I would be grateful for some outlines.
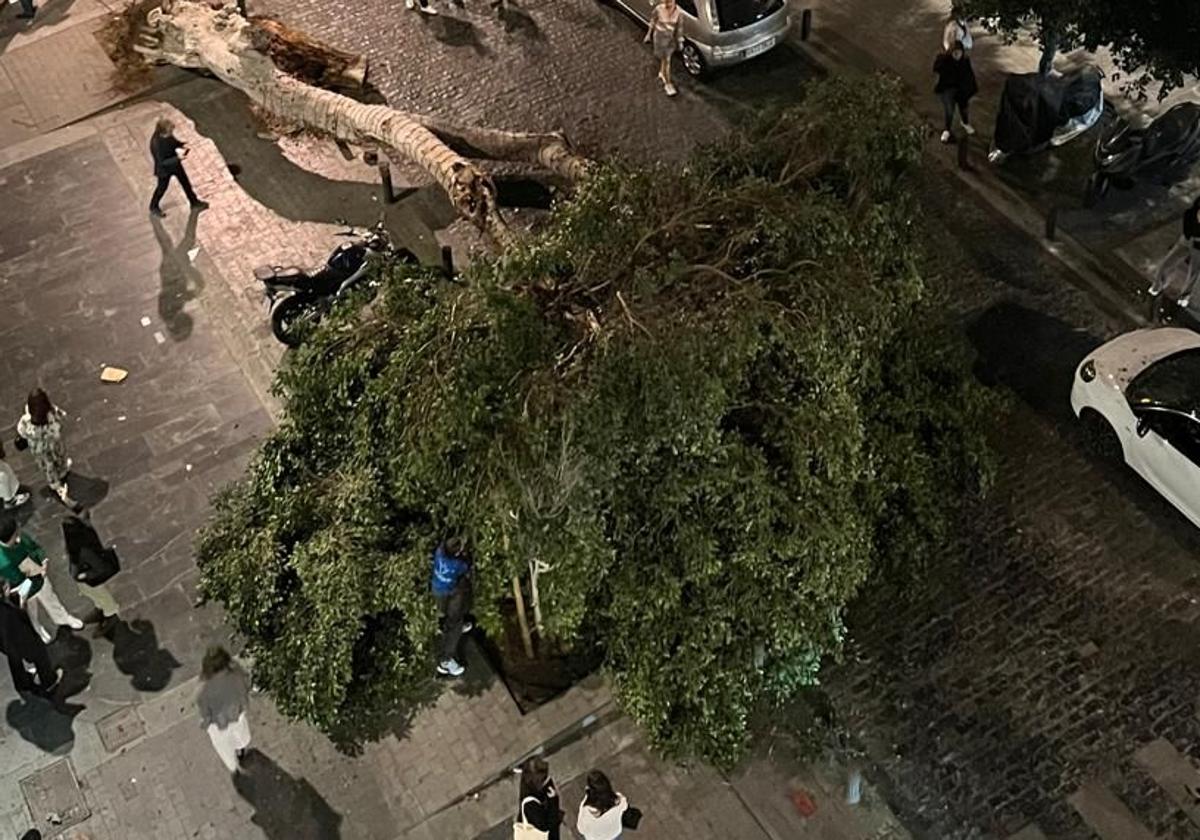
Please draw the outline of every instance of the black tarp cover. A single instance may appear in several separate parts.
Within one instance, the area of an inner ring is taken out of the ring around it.
[[[993,140],[994,147],[1008,155],[1032,152],[1048,145],[1056,129],[1094,109],[1102,98],[1100,74],[1095,68],[1088,67],[1063,76],[1041,76],[1035,73],[1009,75],[1006,80],[1000,103]]]

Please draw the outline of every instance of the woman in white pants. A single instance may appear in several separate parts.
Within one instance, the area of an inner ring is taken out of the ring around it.
[[[202,726],[208,734],[216,752],[230,772],[236,774],[239,769],[239,760],[250,743],[250,732],[246,717],[249,695],[249,681],[245,673],[232,659],[229,653],[222,647],[215,646],[208,648],[203,661],[201,675],[202,687],[196,699]]]
[[[16,522],[6,518],[0,525],[0,574],[19,595],[35,629],[44,643],[49,643],[53,637],[42,625],[38,617],[43,608],[52,624],[78,630],[83,628],[82,621],[68,612],[59,599],[48,578],[45,552],[33,538],[19,531]]]

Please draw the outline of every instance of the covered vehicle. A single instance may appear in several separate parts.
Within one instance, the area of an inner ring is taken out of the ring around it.
[[[1118,119],[1101,134],[1094,151],[1095,172],[1089,177],[1084,202],[1090,205],[1107,192],[1109,185],[1114,183],[1123,188],[1129,188],[1139,181],[1156,182],[1164,186],[1183,179],[1200,158],[1200,102],[1181,102],[1159,115],[1145,128],[1137,128],[1124,119]]]
[[[1077,71],[1059,76],[1044,76],[1034,73],[1008,75],[999,107],[989,160],[996,164],[1011,155],[1028,154],[1065,143],[1094,126],[1103,114],[1104,101],[1101,83],[1102,72],[1094,66],[1087,66]]]

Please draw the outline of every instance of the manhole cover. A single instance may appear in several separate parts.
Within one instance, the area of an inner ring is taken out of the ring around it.
[[[114,752],[121,747],[130,743],[145,734],[145,725],[137,713],[135,707],[128,706],[103,718],[96,724],[102,742],[107,751]]]
[[[63,759],[19,781],[26,802],[33,817],[35,826],[48,838],[55,837],[67,828],[81,822],[90,816],[90,812],[86,806],[69,760]]]

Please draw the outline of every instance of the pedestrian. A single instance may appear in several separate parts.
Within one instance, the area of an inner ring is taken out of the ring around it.
[[[519,787],[518,824],[524,824],[538,830],[548,840],[560,840],[560,827],[563,815],[556,787],[549,775],[548,763],[542,757],[532,757],[521,764],[521,775]]]
[[[65,412],[53,404],[44,390],[36,388],[28,396],[25,413],[17,423],[17,448],[27,448],[42,471],[47,483],[64,505],[73,508],[78,507],[68,494],[68,478],[72,461],[66,456],[62,436],[61,417],[65,416]]]
[[[1149,290],[1150,295],[1158,295],[1168,283],[1170,273],[1181,263],[1185,269],[1184,293],[1177,301],[1180,307],[1187,307],[1195,286],[1200,280],[1200,196],[1183,213],[1181,234],[1157,269],[1154,280]]]
[[[586,780],[585,795],[580,804],[576,827],[583,840],[618,840],[622,837],[623,823],[623,816],[629,807],[625,797],[619,793],[615,792],[608,778],[601,771],[593,770],[588,773]]]
[[[32,691],[48,695],[56,688],[62,677],[62,670],[53,667],[45,644],[35,631],[27,613],[10,600],[11,595],[6,580],[3,584],[3,595],[0,599],[0,647],[7,658],[14,686],[19,692]]]
[[[51,622],[57,626],[66,626],[74,630],[83,629],[83,622],[69,613],[62,604],[52,586],[47,573],[48,566],[44,550],[34,539],[19,531],[17,523],[11,519],[0,520],[0,575],[19,595],[35,629],[43,642],[48,643],[54,638],[39,622],[38,615],[43,607]]]
[[[168,188],[170,179],[174,177],[182,188],[194,213],[208,208],[209,204],[196,196],[183,165],[183,160],[189,153],[188,146],[173,135],[174,124],[170,119],[162,118],[157,121],[150,143],[150,150],[154,166],[154,173],[157,183],[150,202],[150,214],[157,217],[166,216],[158,204]]]
[[[659,68],[658,77],[663,84],[667,96],[674,96],[678,93],[671,80],[671,59],[675,51],[679,49],[682,43],[682,15],[675,0],[662,0],[651,12],[648,30],[644,42],[653,44],[653,53],[659,60]]]
[[[216,752],[229,771],[235,774],[239,771],[239,760],[250,743],[251,737],[246,715],[250,689],[248,677],[222,646],[211,646],[206,652],[202,664],[201,677],[202,687],[196,698],[201,724],[208,734]]]
[[[961,43],[965,53],[969,54],[973,48],[973,38],[968,24],[960,7],[956,4],[952,6],[950,14],[944,22],[942,46],[944,52],[950,52],[956,42]]]
[[[405,4],[406,8],[411,10],[415,8],[428,15],[434,16],[438,14],[438,10],[430,5],[430,0],[405,0]]]
[[[61,525],[71,573],[80,591],[93,605],[91,612],[83,617],[85,624],[94,624],[93,637],[108,636],[117,628],[119,607],[105,584],[119,569],[119,562],[114,549],[104,546],[94,528],[81,517],[72,516],[64,519]]]
[[[458,647],[462,635],[472,629],[473,625],[467,618],[472,599],[472,562],[468,556],[461,538],[451,537],[437,547],[433,556],[432,590],[439,607],[441,636],[438,651],[437,674],[444,676],[459,677],[465,669],[457,660]]]
[[[978,89],[971,62],[961,42],[956,41],[949,50],[940,52],[934,62],[933,71],[937,76],[935,91],[942,103],[944,114],[944,129],[941,135],[941,142],[948,143],[952,141],[951,131],[956,105],[959,112],[964,132],[968,135],[975,135],[975,130],[969,123],[969,101],[976,93]]]
[[[16,508],[26,503],[30,497],[29,492],[21,491],[19,480],[14,470],[5,460],[5,453],[2,443],[0,443],[0,504],[5,509]]]

